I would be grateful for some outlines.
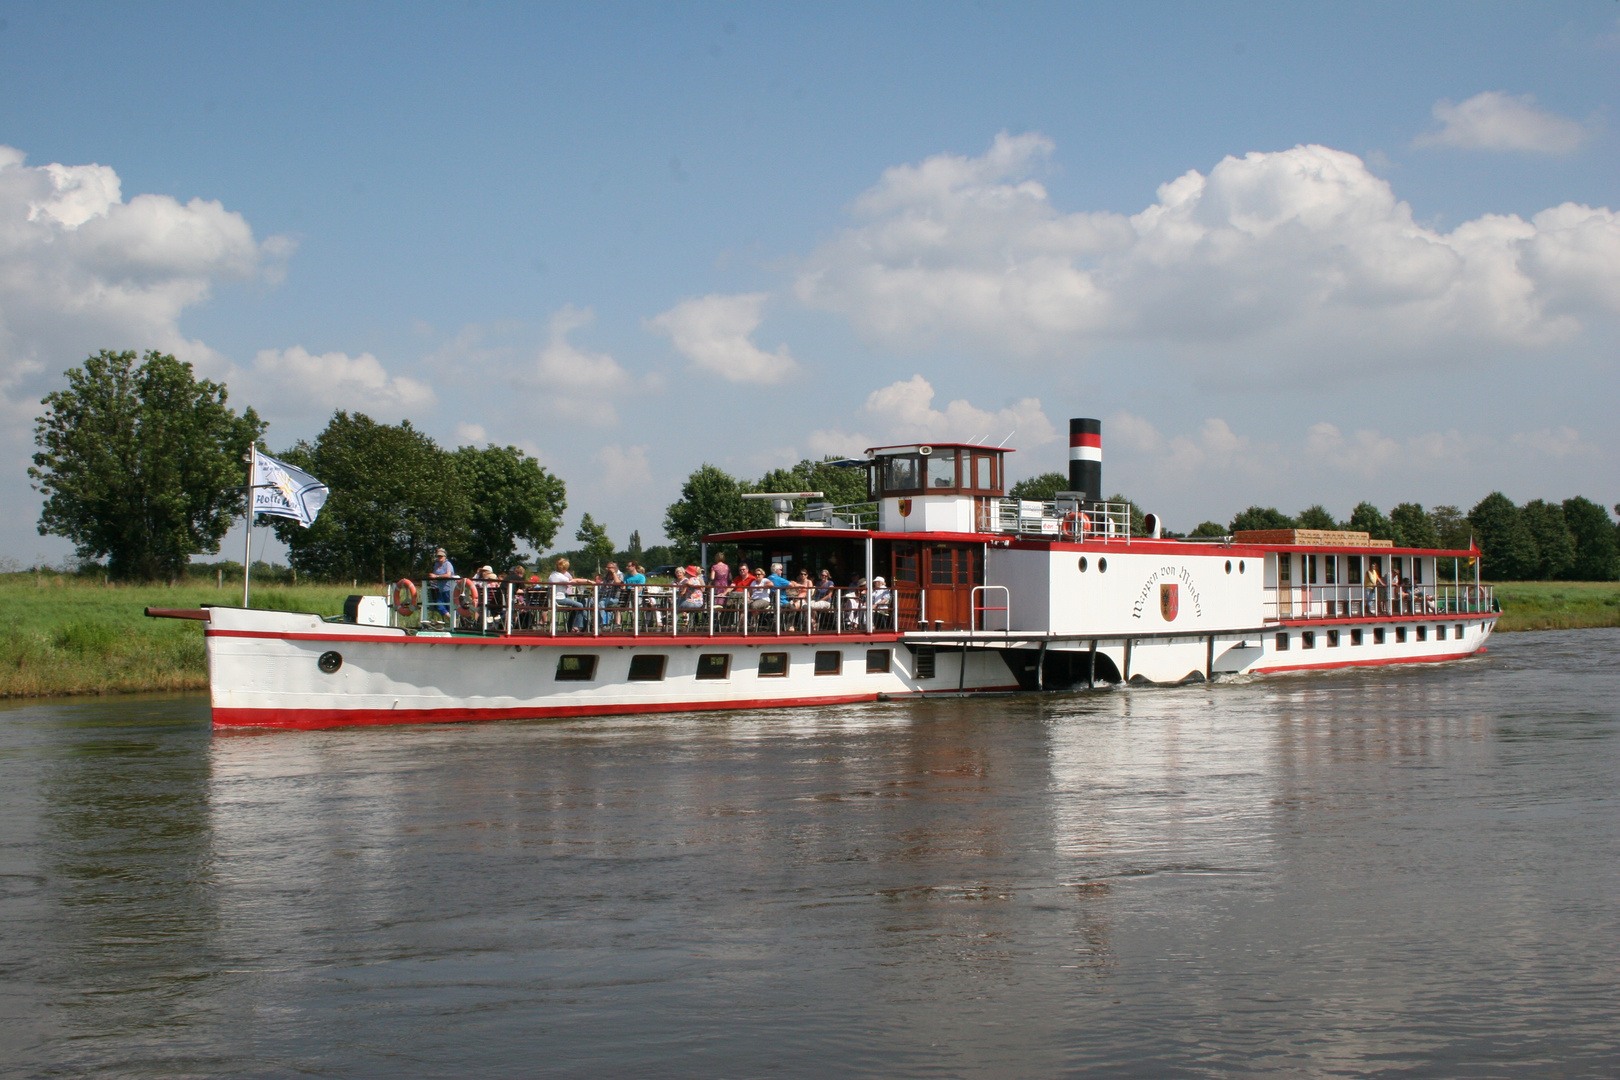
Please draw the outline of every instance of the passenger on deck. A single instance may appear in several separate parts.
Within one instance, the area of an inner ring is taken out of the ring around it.
[[[584,630],[586,625],[584,609],[586,605],[572,595],[572,585],[577,584],[588,585],[593,583],[585,579],[575,578],[570,571],[569,559],[559,557],[554,564],[555,568],[547,580],[553,585],[553,602],[557,609],[570,609],[568,620],[568,629],[576,631]]]
[[[522,564],[516,564],[509,569],[503,580],[512,583],[520,585],[526,583],[528,577],[526,569]]]
[[[810,598],[809,607],[812,612],[832,611],[836,589],[830,571],[823,568],[819,573],[818,579]]]
[[[1379,590],[1383,584],[1378,571],[1369,558],[1364,578],[1364,614],[1369,615],[1377,614]]]
[[[787,605],[792,611],[799,612],[806,609],[810,593],[813,588],[813,583],[806,568],[801,568],[797,575],[793,580],[786,593]]]
[[[731,583],[731,569],[725,561],[724,553],[717,553],[716,560],[710,569],[709,581],[716,590],[723,591],[729,590]]]
[[[434,560],[428,576],[428,589],[429,611],[436,617],[435,621],[445,622],[449,620],[450,604],[455,580],[457,576],[454,566],[447,557],[445,549],[441,547],[436,549]]]
[[[880,576],[874,576],[872,583],[871,604],[874,615],[874,626],[878,626],[878,620],[887,618],[893,593],[886,585],[885,579]]]
[[[690,612],[699,611],[705,609],[704,583],[700,568],[695,565],[676,569],[677,585],[677,598],[676,605],[678,610]]]
[[[844,592],[845,619],[847,628],[854,629],[861,628],[863,621],[860,616],[865,604],[867,589],[867,582],[864,575],[856,578],[852,587]]]
[[[762,612],[771,611],[782,591],[791,584],[783,575],[784,566],[780,563],[772,563],[770,575],[755,579],[750,606],[751,611]]]
[[[755,579],[755,575],[746,562],[739,562],[736,573],[731,580],[730,591],[741,593],[745,593]]]

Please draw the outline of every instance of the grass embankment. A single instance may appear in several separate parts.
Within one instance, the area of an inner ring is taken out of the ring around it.
[[[0,629],[0,697],[46,696],[144,691],[205,690],[206,673],[201,622],[145,618],[144,607],[195,608],[203,604],[229,605],[240,604],[240,583],[222,588],[200,584],[111,586],[71,576],[24,573],[0,575],[4,614]],[[301,585],[254,588],[251,596],[253,607],[290,609],[332,615],[341,613],[344,598],[357,590],[347,586]]]
[[[1496,629],[1505,631],[1586,628],[1620,626],[1620,582],[1569,582],[1541,581],[1537,582],[1504,582],[1495,584],[1495,594],[1503,612]]]

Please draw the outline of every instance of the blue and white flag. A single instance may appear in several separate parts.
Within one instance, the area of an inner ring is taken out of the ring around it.
[[[254,447],[251,474],[251,513],[293,518],[306,528],[311,525],[328,497],[329,488],[305,472],[262,453]]]

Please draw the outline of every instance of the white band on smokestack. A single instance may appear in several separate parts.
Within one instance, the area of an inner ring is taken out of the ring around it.
[[[1069,456],[1070,461],[1093,461],[1100,462],[1102,458],[1101,448],[1096,446],[1071,446]]]

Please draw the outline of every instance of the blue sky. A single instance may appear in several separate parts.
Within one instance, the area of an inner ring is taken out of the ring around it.
[[[270,417],[273,449],[315,434],[335,407],[411,420],[447,444],[489,440],[525,446],[569,482],[569,531],[582,510],[651,542],[683,476],[705,459],[742,474],[875,441],[1012,436],[1020,474],[1063,468],[1062,421],[1076,414],[1105,418],[1105,479],[1184,528],[1258,502],[1295,510],[1320,499],[1341,516],[1359,499],[1471,504],[1486,493],[1620,500],[1612,409],[1620,277],[1615,101],[1620,85],[1620,5],[738,5],[132,6],[0,3],[0,242],[0,490],[25,510],[0,527],[0,555],[61,558],[68,546],[32,530],[38,500],[23,478],[39,396],[95,347],[173,349]]]

